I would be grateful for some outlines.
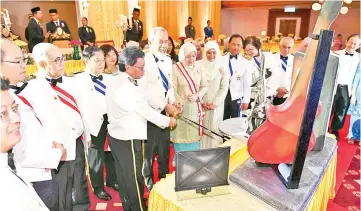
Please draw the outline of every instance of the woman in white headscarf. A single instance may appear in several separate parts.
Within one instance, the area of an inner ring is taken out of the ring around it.
[[[201,63],[202,68],[205,73],[207,81],[207,92],[203,98],[205,111],[206,109],[204,121],[206,127],[216,132],[218,132],[219,123],[223,121],[224,104],[224,100],[227,94],[228,89],[229,85],[229,77],[224,70],[219,60],[222,55],[221,55],[218,44],[214,41],[208,41],[204,48],[204,54],[203,59]],[[223,139],[207,131],[204,131],[204,134],[201,139],[201,149],[214,148],[218,146],[223,143]]]
[[[185,43],[181,48],[179,52],[179,62],[173,65],[173,83],[176,99],[178,101],[183,105],[183,110],[180,115],[197,123],[203,125],[204,117],[205,113],[201,103],[207,89],[207,81],[204,72],[201,68],[201,66],[196,60],[197,51],[194,45],[190,43]],[[195,124],[188,121],[183,118],[179,118],[176,127],[172,132],[172,140],[174,143],[174,148],[176,152],[181,151],[198,150],[200,147],[200,140],[203,133],[202,128]]]

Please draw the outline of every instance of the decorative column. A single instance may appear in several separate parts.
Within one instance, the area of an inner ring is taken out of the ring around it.
[[[77,15],[77,19],[78,27],[80,27],[82,26],[81,22],[81,18],[84,17],[88,18],[88,8],[90,4],[88,1],[89,0],[75,0],[76,10]]]

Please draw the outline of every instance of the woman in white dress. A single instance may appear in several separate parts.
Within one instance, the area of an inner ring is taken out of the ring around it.
[[[229,76],[225,72],[219,60],[222,55],[221,55],[218,44],[214,41],[208,41],[204,48],[204,56],[201,62],[202,69],[205,73],[207,81],[207,91],[203,99],[203,104],[206,111],[205,112],[204,123],[206,127],[218,133],[218,126],[223,120],[224,104],[224,100],[226,96],[228,90],[229,84]],[[204,134],[201,139],[201,149],[212,148],[219,146],[224,141],[219,137],[213,134],[208,131],[204,131]]]

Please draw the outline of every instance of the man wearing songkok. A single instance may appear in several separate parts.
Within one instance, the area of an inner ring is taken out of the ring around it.
[[[31,53],[35,45],[39,44],[37,43],[42,43],[44,40],[45,39],[49,37],[50,33],[47,33],[44,35],[42,26],[40,22],[42,21],[43,17],[42,11],[41,11],[39,7],[36,7],[31,9],[32,15],[33,13],[33,18],[29,21],[28,26],[28,37],[29,35],[28,44],[29,52]]]
[[[59,15],[57,9],[50,9],[49,12],[50,16],[52,20],[46,24],[46,30],[52,34],[57,31],[58,26],[59,27],[62,28],[63,31],[68,34],[71,34],[70,30],[67,24],[64,20],[60,20],[59,17]]]

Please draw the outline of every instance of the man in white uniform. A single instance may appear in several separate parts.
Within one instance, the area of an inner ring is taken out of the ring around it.
[[[294,45],[294,40],[289,37],[285,37],[280,40],[279,47],[280,51],[272,55],[274,57],[270,60],[272,62],[270,71],[272,72],[270,77],[267,82],[266,87],[267,85],[267,96],[273,98],[273,104],[278,105],[282,104],[287,98],[289,93],[291,90],[291,82],[294,56],[290,52]]]

